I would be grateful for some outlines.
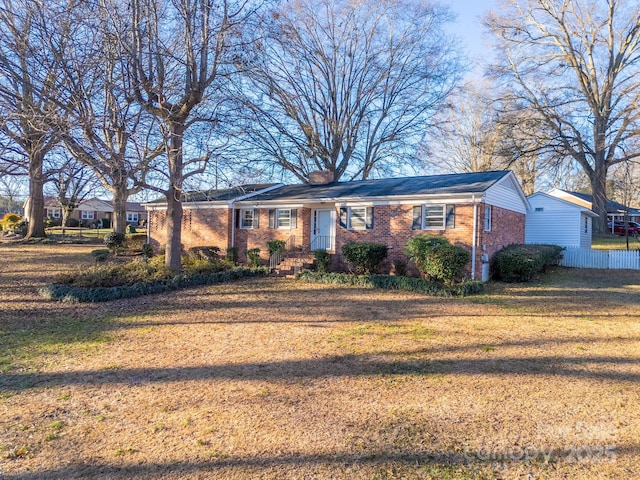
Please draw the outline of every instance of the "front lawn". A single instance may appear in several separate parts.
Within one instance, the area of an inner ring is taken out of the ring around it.
[[[90,263],[91,245],[13,245],[0,248],[0,477],[7,480],[63,478],[240,479],[389,479],[640,478],[640,276],[639,272],[558,269],[533,284],[489,284],[483,295],[464,298],[436,298],[414,293],[266,278],[256,278],[100,304],[76,304],[45,301],[36,292],[60,272]]]
[[[627,248],[627,242],[625,236],[611,235],[600,235],[598,236],[594,236],[592,240],[592,248],[602,250],[622,250]],[[640,237],[633,237],[629,236],[628,243],[629,249],[640,249]]]

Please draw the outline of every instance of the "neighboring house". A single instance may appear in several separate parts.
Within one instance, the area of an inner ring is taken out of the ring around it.
[[[471,277],[479,279],[484,257],[485,263],[501,248],[512,243],[524,243],[526,213],[529,205],[514,174],[508,171],[474,173],[297,185],[251,185],[233,189],[193,193],[184,196],[182,238],[185,250],[194,246],[213,245],[223,249],[235,246],[243,260],[247,249],[260,248],[264,259],[267,255],[267,241],[278,238],[306,250],[321,249],[340,254],[343,244],[352,241],[385,243],[389,248],[389,260],[407,260],[403,253],[408,239],[420,233],[445,235],[453,243],[465,247],[472,255]],[[161,248],[166,244],[166,203],[155,202],[144,205],[149,211],[149,238],[154,247]]]
[[[532,244],[551,244],[566,247],[572,247],[591,248],[592,232],[592,220],[598,216],[587,207],[544,193],[536,193],[527,197],[531,208],[526,217],[525,243]]]
[[[113,208],[110,200],[100,199],[96,197],[80,201],[77,207],[71,213],[69,218],[77,220],[84,226],[91,226],[95,225],[104,219],[112,221],[113,215]],[[127,223],[136,226],[146,221],[146,213],[145,209],[140,203],[132,202],[127,202]],[[44,197],[45,218],[50,218],[56,221],[62,221],[62,208],[57,198],[49,196]],[[28,199],[25,203],[25,212],[28,211],[27,205]]]
[[[625,218],[625,214],[629,215],[628,220],[639,222],[640,220],[640,210],[626,206],[618,202],[611,200],[607,200],[607,213],[608,221],[623,221]],[[555,188],[548,192],[549,195],[556,197],[592,210],[592,195],[584,193],[564,191],[560,189]]]

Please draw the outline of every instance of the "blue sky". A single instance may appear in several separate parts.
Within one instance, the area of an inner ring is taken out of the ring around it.
[[[480,18],[488,11],[496,6],[498,0],[441,0],[441,4],[446,5],[458,16],[456,23],[450,26],[450,31],[460,37],[463,41],[463,45],[471,58],[483,56],[487,54],[488,50],[483,39],[483,28],[480,23]]]

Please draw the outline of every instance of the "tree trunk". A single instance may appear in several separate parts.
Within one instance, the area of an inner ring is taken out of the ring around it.
[[[112,203],[113,209],[112,228],[114,232],[126,233],[126,204],[128,197],[128,191],[126,185],[122,186],[116,186],[112,189],[113,197],[113,201]]]
[[[182,252],[181,231],[183,211],[181,202],[179,199],[179,193],[173,187],[171,192],[167,198],[167,242],[165,250],[165,265],[174,272],[181,271],[181,256]]]
[[[606,189],[607,169],[603,162],[601,162],[596,159],[596,168],[594,169],[594,173],[591,179],[592,193],[592,210],[600,216],[593,221],[593,233],[602,234],[607,232],[607,198]]]
[[[44,200],[43,187],[44,183],[43,172],[43,154],[39,152],[30,155],[29,164],[29,199],[27,216],[29,220],[28,230],[26,238],[45,237],[44,210]]]
[[[170,184],[167,193],[167,243],[165,251],[165,266],[176,272],[181,270],[181,266],[182,242],[181,243],[183,209],[181,199],[183,174],[183,141],[184,125],[179,122],[172,122],[169,150],[167,154]]]

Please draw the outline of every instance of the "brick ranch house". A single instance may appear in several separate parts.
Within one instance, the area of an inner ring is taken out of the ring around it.
[[[525,217],[529,204],[514,174],[509,171],[486,172],[340,182],[291,185],[273,184],[247,185],[230,189],[187,193],[183,199],[182,241],[185,249],[196,246],[217,246],[223,251],[230,247],[237,247],[241,262],[246,259],[245,251],[257,247],[266,262],[268,256],[267,241],[275,239],[285,240],[289,247],[298,247],[310,251],[320,249],[339,254],[344,244],[351,241],[385,243],[389,248],[389,265],[395,260],[407,260],[403,252],[408,239],[420,233],[445,235],[452,243],[465,247],[472,255],[471,278],[481,278],[482,267],[500,248],[513,243],[525,243]],[[159,201],[147,204],[149,242],[158,250],[166,244],[166,205]]]

